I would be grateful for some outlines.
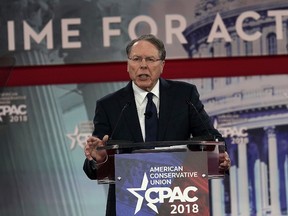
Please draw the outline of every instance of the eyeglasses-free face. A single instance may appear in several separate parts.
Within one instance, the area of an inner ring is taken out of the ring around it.
[[[163,70],[165,61],[160,59],[159,54],[159,50],[151,43],[147,41],[143,40],[137,42],[132,46],[130,54],[128,58],[127,69],[131,80],[140,88],[146,91],[151,91],[157,82]]]

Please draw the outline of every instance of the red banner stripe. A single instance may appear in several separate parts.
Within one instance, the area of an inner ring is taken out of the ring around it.
[[[172,79],[191,78],[220,77],[242,76],[259,75],[284,74],[288,74],[288,55],[277,55],[279,56],[241,57],[196,59],[166,60],[163,77]],[[124,81],[130,80],[126,68],[126,62],[115,62],[111,63],[103,63],[87,64],[67,65],[15,67],[7,76],[6,86],[20,86],[37,85],[60,84],[83,83],[103,82]],[[3,79],[1,83],[3,85]]]

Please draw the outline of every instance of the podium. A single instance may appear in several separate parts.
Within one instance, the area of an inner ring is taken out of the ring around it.
[[[224,173],[220,173],[218,169],[219,165],[219,154],[224,153],[225,149],[225,142],[190,140],[186,141],[169,141],[142,143],[132,143],[120,141],[115,141],[111,144],[97,150],[106,149],[109,158],[107,162],[98,169],[98,184],[115,184],[116,198],[116,209],[117,215],[180,215],[210,215],[209,205],[209,189],[208,180],[216,178],[224,178]]]

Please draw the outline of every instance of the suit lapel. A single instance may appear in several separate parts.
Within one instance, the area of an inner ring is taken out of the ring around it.
[[[143,142],[143,138],[142,136],[140,124],[139,122],[137,110],[132,87],[132,83],[131,80],[123,90],[121,94],[122,96],[120,102],[121,107],[124,107],[129,101],[129,105],[126,110],[123,114],[126,123],[130,129],[131,135],[136,142]],[[159,140],[164,140],[167,127],[171,114],[171,110],[173,110],[173,102],[175,95],[171,94],[170,86],[164,79],[160,78],[160,94],[159,127],[158,136]]]
[[[132,83],[131,80],[123,90],[122,92],[122,96],[120,100],[121,107],[123,107],[128,103],[129,103],[128,108],[127,106],[125,113],[124,111],[123,116],[125,120],[126,125],[128,125],[131,135],[136,142],[143,142],[143,138],[142,136],[140,124],[139,122],[137,110],[132,87]]]
[[[158,134],[159,140],[164,140],[166,128],[167,128],[168,123],[171,113],[172,108],[173,110],[172,104],[173,106],[173,99],[174,95],[170,95],[169,92],[169,85],[164,79],[160,78],[160,107],[159,114],[160,112],[159,119],[159,129]]]

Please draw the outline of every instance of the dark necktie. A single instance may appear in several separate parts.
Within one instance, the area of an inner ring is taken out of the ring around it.
[[[145,113],[145,133],[146,139],[145,137],[145,142],[156,141],[157,139],[158,122],[157,111],[156,105],[154,103],[152,99],[153,97],[153,93],[149,92],[147,95],[148,102],[147,103]]]

